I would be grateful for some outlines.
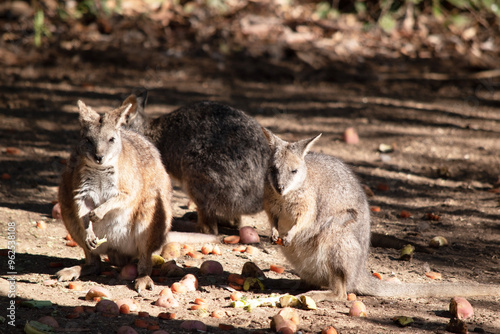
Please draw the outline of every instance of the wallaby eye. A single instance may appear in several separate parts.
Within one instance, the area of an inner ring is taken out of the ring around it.
[[[291,172],[293,174],[295,174],[299,171],[297,169],[293,169]]]
[[[115,137],[111,137],[109,140],[110,143],[114,143],[115,141]]]

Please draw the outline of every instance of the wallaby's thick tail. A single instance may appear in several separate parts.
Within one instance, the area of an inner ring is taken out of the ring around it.
[[[215,243],[220,241],[216,235],[199,233],[170,231],[167,236],[167,242],[190,243]]]
[[[368,276],[360,280],[360,284],[356,287],[356,294],[383,297],[453,297],[460,296],[464,297],[477,296],[500,296],[500,285],[452,283],[431,283],[427,284],[417,283],[397,283],[382,281],[374,277]]]

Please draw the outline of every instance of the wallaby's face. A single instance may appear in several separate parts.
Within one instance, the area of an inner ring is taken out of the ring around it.
[[[113,164],[115,160],[119,155],[121,151],[121,143],[120,126],[123,124],[124,116],[130,107],[130,105],[122,107],[101,115],[80,101],[78,101],[80,116],[79,118],[81,126],[81,139],[79,143],[79,152],[91,163],[104,166]]]
[[[307,174],[307,168],[304,160],[301,155],[297,154],[290,149],[289,144],[277,147],[272,154],[269,166],[268,180],[276,192],[281,195],[285,195],[290,191],[300,187],[304,181]]]
[[[271,155],[267,177],[270,184],[277,194],[283,196],[292,191],[300,188],[304,182],[307,176],[307,168],[305,160],[305,156],[312,145],[321,135],[311,138],[292,143],[284,141],[270,132],[269,130],[263,129],[265,135],[268,141],[271,151]]]

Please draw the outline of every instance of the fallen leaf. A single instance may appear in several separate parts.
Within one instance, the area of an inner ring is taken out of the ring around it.
[[[387,191],[391,188],[388,187],[390,186],[384,183],[380,183],[377,185],[377,189],[380,191]]]
[[[425,219],[435,221],[440,221],[441,217],[440,216],[433,213],[426,213],[425,215]]]
[[[5,153],[8,154],[13,155],[17,155],[21,153],[20,149],[13,147],[8,147],[5,149]]]
[[[405,210],[402,210],[400,213],[400,217],[403,218],[408,218],[412,217],[412,214],[409,212]]]
[[[442,275],[441,273],[433,272],[426,272],[425,275],[427,277],[434,280],[438,280],[442,279]]]

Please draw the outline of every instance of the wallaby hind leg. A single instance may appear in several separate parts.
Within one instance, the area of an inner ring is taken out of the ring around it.
[[[203,208],[199,206],[197,207],[198,215],[197,230],[202,233],[210,234],[214,234],[217,235],[218,231],[217,218],[215,214],[212,214],[203,209]]]
[[[320,302],[325,300],[329,301],[346,300],[347,298],[346,283],[344,275],[340,274],[338,275],[333,275],[330,277],[329,290],[314,290],[298,295],[299,296],[305,295],[313,298],[316,302]]]
[[[227,219],[219,217],[217,218],[217,222],[218,226],[221,226],[231,228],[238,228],[241,226],[241,222],[242,220],[240,215],[239,217],[238,217],[231,219]]]
[[[85,250],[86,259],[86,263],[83,265],[79,265],[71,267],[65,268],[57,272],[56,275],[59,281],[68,281],[75,280],[81,277],[89,275],[98,274],[102,271],[102,263],[99,255],[95,254],[91,254],[89,250]]]
[[[329,280],[329,288],[331,291],[335,299],[340,300],[344,300],[347,298],[346,281],[345,276],[341,273],[332,273]]]
[[[139,261],[137,267],[138,273],[138,277],[135,281],[134,289],[141,295],[142,291],[146,289],[152,290],[154,287],[154,283],[150,276],[152,270],[152,266],[151,253],[147,254],[140,254]]]
[[[242,219],[242,217],[240,216],[236,217],[232,220],[232,226],[236,227],[237,228],[241,227]]]

